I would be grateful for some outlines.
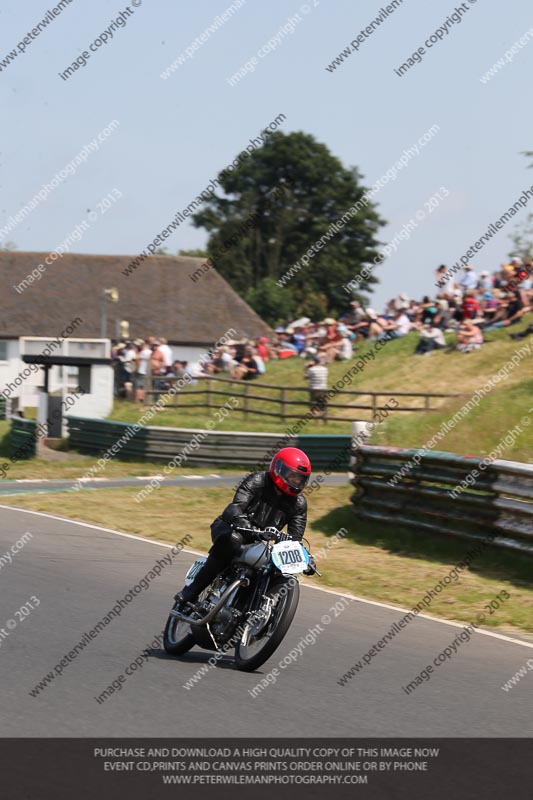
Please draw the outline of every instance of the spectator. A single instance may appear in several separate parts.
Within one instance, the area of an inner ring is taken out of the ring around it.
[[[135,381],[135,377],[137,369],[138,349],[132,342],[128,341],[124,353],[124,364],[125,378],[124,387],[127,400],[133,398],[133,388]]]
[[[458,332],[456,346],[459,351],[467,353],[480,348],[483,342],[483,336],[480,328],[473,323],[472,320],[466,319],[461,325]]]
[[[441,291],[445,293],[452,293],[455,287],[455,284],[452,275],[448,275],[447,267],[443,263],[435,270],[436,279]]]
[[[484,291],[492,290],[493,286],[493,283],[488,271],[483,271],[480,276],[480,280],[478,286],[478,288]]]
[[[465,292],[470,289],[474,289],[477,287],[478,281],[477,275],[473,268],[471,264],[466,264],[464,268],[464,272],[459,281],[459,287]]]
[[[161,345],[160,340],[156,339],[154,343],[152,350],[151,359],[151,364],[152,376],[161,375],[166,373],[166,361],[162,351],[161,350]]]
[[[481,309],[475,295],[475,291],[469,289],[465,294],[462,307],[463,315],[463,320],[468,319],[477,319],[481,313]]]
[[[268,337],[260,337],[256,342],[256,351],[258,356],[262,359],[265,364],[269,361],[270,357],[270,353],[268,347]]]
[[[165,373],[170,373],[172,365],[172,351],[169,346],[166,338],[160,337],[159,342],[159,352],[162,356],[165,369]]]
[[[183,378],[187,374],[186,369],[188,365],[188,361],[183,361],[175,360],[172,366],[172,370],[174,377],[179,380]]]
[[[415,355],[429,355],[434,350],[444,348],[446,344],[442,330],[434,325],[428,324],[423,326],[420,332],[420,339],[415,351]]]
[[[135,385],[136,393],[135,398],[137,402],[144,402],[145,398],[145,391],[148,367],[151,357],[151,350],[147,343],[143,341],[139,348],[137,364],[137,370],[135,380]]]
[[[304,373],[310,384],[310,410],[314,416],[321,416],[326,422],[327,412],[328,369],[323,363],[321,358],[317,355],[310,364],[306,365]]]
[[[246,347],[243,357],[240,360],[237,368],[240,375],[239,377],[243,380],[251,380],[256,378],[259,373],[258,365],[253,356],[253,351],[251,347]]]

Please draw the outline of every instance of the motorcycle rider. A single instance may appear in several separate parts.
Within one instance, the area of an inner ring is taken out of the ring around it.
[[[311,463],[305,452],[293,447],[287,447],[280,450],[272,459],[269,470],[248,474],[238,486],[233,500],[211,525],[212,544],[207,560],[190,585],[185,587],[175,595],[175,599],[181,607],[195,602],[198,596],[231,562],[232,558],[240,552],[243,546],[256,540],[252,532],[248,537],[234,528],[264,528],[272,526],[281,530],[287,523],[287,532],[292,539],[301,540],[305,531],[307,516],[307,501],[302,492],[311,476]],[[310,558],[309,565],[303,574],[312,575],[316,571],[314,559]]]

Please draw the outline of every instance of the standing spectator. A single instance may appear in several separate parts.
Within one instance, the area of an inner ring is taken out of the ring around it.
[[[128,341],[126,344],[126,349],[124,353],[124,368],[126,375],[126,379],[124,385],[127,399],[132,399],[133,393],[133,389],[137,368],[138,348],[133,343]]]
[[[468,290],[474,289],[477,287],[478,281],[477,275],[473,268],[471,264],[466,264],[464,268],[464,272],[459,281],[459,285],[461,289],[465,292]]]
[[[454,283],[453,276],[448,274],[447,267],[443,264],[436,269],[435,273],[438,285],[441,291],[445,293],[452,293],[454,289]]]
[[[314,417],[320,415],[326,423],[327,411],[328,370],[328,368],[322,363],[322,359],[317,355],[310,364],[305,367],[305,377],[310,381],[310,409]]]
[[[151,362],[152,376],[161,375],[166,373],[166,361],[164,356],[161,350],[161,345],[160,340],[155,340],[152,350],[151,357]]]
[[[480,280],[478,286],[479,289],[485,291],[490,291],[493,287],[493,283],[488,271],[482,271],[480,276]]]
[[[140,347],[138,355],[138,360],[136,376],[135,380],[136,394],[135,398],[137,402],[144,402],[145,398],[145,392],[148,367],[151,357],[151,350],[147,342],[143,341]]]
[[[172,351],[168,343],[166,338],[161,337],[159,340],[160,343],[158,348],[163,358],[165,370],[166,374],[167,373],[171,372],[172,362]]]
[[[154,342],[151,355],[151,364],[152,386],[153,390],[157,392],[163,391],[164,387],[164,382],[157,377],[166,374],[166,364],[164,356],[160,349],[160,342],[157,338]]]

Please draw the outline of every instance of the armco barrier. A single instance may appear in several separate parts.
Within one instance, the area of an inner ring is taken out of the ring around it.
[[[11,417],[11,426],[9,434],[9,446],[10,456],[18,460],[34,457],[36,450],[37,421],[15,416]]]
[[[121,446],[114,458],[157,461],[169,461],[189,446],[182,462],[193,465],[232,465],[259,468],[281,446],[297,446],[309,453],[314,471],[325,469],[332,471],[347,471],[351,440],[351,436],[305,435],[288,438],[280,434],[211,431],[200,429],[185,429],[154,426],[141,426],[139,430]],[[127,423],[67,416],[70,447],[84,453],[100,455],[120,441],[133,426]]]
[[[482,467],[482,460],[443,452],[431,452],[419,457],[417,449],[405,449],[363,445],[352,450],[354,458],[352,485],[357,489],[352,497],[356,514],[361,518],[389,525],[399,525],[429,534],[445,534],[471,539],[484,539],[489,531],[495,533],[493,544],[499,547],[521,551],[533,555],[533,466],[504,460],[494,460],[490,465]],[[471,477],[464,490],[457,493],[455,497],[448,495],[470,476],[473,470],[479,471],[474,483]],[[412,463],[415,455],[420,463]]]

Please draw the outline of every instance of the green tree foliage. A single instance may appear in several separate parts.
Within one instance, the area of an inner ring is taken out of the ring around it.
[[[521,257],[523,260],[528,261],[533,259],[533,214],[529,214],[523,222],[516,225],[514,231],[510,236],[513,246],[510,257],[517,256]]]
[[[198,248],[196,249],[179,249],[177,255],[179,256],[188,257],[207,258],[208,254],[206,250]]]
[[[273,326],[286,322],[287,319],[293,316],[294,306],[294,302],[290,293],[283,288],[280,288],[273,278],[262,278],[257,286],[249,290],[245,295],[245,299],[254,310],[269,324]]]
[[[311,135],[300,132],[288,134],[277,132],[270,135],[263,146],[253,151],[234,171],[221,173],[218,177],[224,196],[211,196],[193,217],[194,224],[209,231],[208,253],[220,274],[266,319],[265,307],[257,303],[269,303],[277,296],[278,318],[282,316],[282,297],[290,296],[293,315],[312,315],[319,307],[329,314],[345,310],[349,296],[342,287],[359,274],[364,264],[372,261],[376,255],[378,229],[384,223],[371,203],[367,204],[324,244],[323,248],[281,288],[275,282],[285,274],[327,230],[330,224],[336,222],[363,197],[365,189],[361,184],[361,176],[356,168],[348,169]],[[367,290],[377,279],[371,275],[363,285]],[[279,289],[280,293],[274,291],[273,284]]]

